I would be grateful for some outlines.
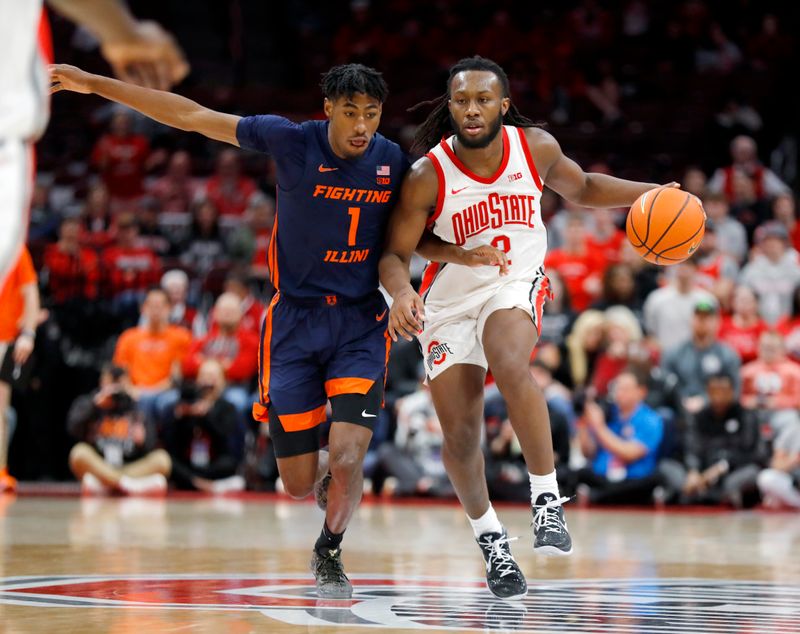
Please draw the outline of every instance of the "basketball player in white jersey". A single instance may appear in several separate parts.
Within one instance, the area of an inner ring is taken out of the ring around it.
[[[393,298],[388,331],[393,338],[419,336],[431,392],[444,434],[443,462],[465,509],[486,562],[488,587],[499,598],[519,598],[527,592],[526,579],[511,556],[507,535],[489,501],[480,444],[483,421],[483,389],[488,366],[503,396],[530,473],[534,526],[534,550],[543,554],[568,555],[573,551],[562,506],[568,499],[560,495],[555,472],[550,426],[545,400],[529,373],[529,361],[541,328],[542,306],[550,291],[543,267],[547,243],[539,205],[544,184],[569,200],[584,207],[625,207],[657,185],[627,181],[600,174],[588,174],[563,154],[555,138],[519,114],[510,101],[508,77],[496,63],[478,56],[459,61],[450,71],[447,93],[435,101],[436,106],[417,132],[416,147],[433,149],[413,165],[402,187],[400,200],[390,221],[386,249],[380,264],[381,282]],[[408,262],[415,249],[426,256],[426,239],[418,245],[426,227],[436,236],[453,244],[446,264],[427,268],[419,296],[410,284]],[[469,266],[468,252],[480,247],[504,252],[507,261],[500,266]]]
[[[50,48],[49,29],[43,13],[42,0],[0,0],[0,41],[4,50],[0,60],[0,287],[16,261],[27,232],[27,214],[33,183],[33,144],[43,133],[49,117],[49,74],[46,67]],[[188,74],[188,65],[172,37],[153,22],[134,20],[122,0],[48,0],[48,4],[60,13],[86,28],[98,38],[104,56],[120,78],[144,85],[164,89],[168,88]]]

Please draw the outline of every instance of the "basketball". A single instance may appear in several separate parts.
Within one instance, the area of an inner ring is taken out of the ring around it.
[[[693,254],[703,239],[706,219],[705,212],[696,196],[676,188],[661,187],[646,192],[635,201],[629,212],[626,223],[627,237],[637,253],[649,262],[660,265],[672,265],[684,261]]]

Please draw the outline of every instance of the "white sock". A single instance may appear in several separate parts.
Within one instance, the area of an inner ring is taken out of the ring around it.
[[[559,491],[555,469],[552,473],[542,476],[529,473],[532,505],[535,505],[538,497],[543,493],[550,493],[559,498],[561,497]]]
[[[476,538],[485,533],[490,532],[502,533],[503,528],[493,508],[490,503],[488,510],[480,517],[476,519],[468,518]]]
[[[765,498],[771,496],[778,499],[782,503],[790,507],[800,508],[800,492],[794,486],[791,474],[775,469],[765,469],[759,474],[757,482],[762,494]]]
[[[245,481],[243,477],[239,475],[234,475],[229,477],[213,481],[211,488],[213,493],[217,493],[221,494],[223,493],[244,491],[245,485]]]
[[[139,494],[166,491],[167,485],[166,477],[159,473],[155,473],[147,476],[135,477],[124,475],[119,479],[119,488],[128,493]]]

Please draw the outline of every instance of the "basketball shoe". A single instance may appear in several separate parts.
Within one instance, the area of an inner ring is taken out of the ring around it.
[[[519,599],[527,594],[527,584],[524,575],[511,554],[509,542],[517,538],[509,539],[505,528],[502,533],[492,532],[483,533],[476,540],[481,549],[486,565],[487,586],[494,595],[502,599]]]
[[[341,548],[327,549],[327,553],[321,553],[314,549],[310,565],[316,581],[317,594],[320,598],[335,599],[349,599],[352,595],[352,585],[344,571],[341,559]]]
[[[572,541],[567,526],[562,505],[565,502],[569,501],[569,497],[559,497],[546,491],[538,496],[532,508],[533,515],[534,547],[535,552],[547,555],[563,556],[572,554]]]
[[[315,483],[314,488],[314,494],[317,505],[321,510],[325,511],[327,507],[327,501],[328,489],[332,476],[329,471],[323,478]]]

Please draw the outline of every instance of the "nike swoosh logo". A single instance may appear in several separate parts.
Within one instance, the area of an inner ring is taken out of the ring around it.
[[[469,185],[466,186],[459,189],[451,189],[451,195],[455,195],[463,191],[469,187]]]
[[[320,164],[318,168],[318,171],[323,173],[326,172],[335,171],[339,169],[340,168],[334,167],[327,167],[322,164]]]
[[[380,315],[376,315],[375,317],[376,321],[381,322],[384,317],[386,314],[388,309],[385,309]]]
[[[370,414],[365,411],[367,410],[362,410],[362,414],[361,412],[362,417],[367,418],[377,417],[377,414]]]

